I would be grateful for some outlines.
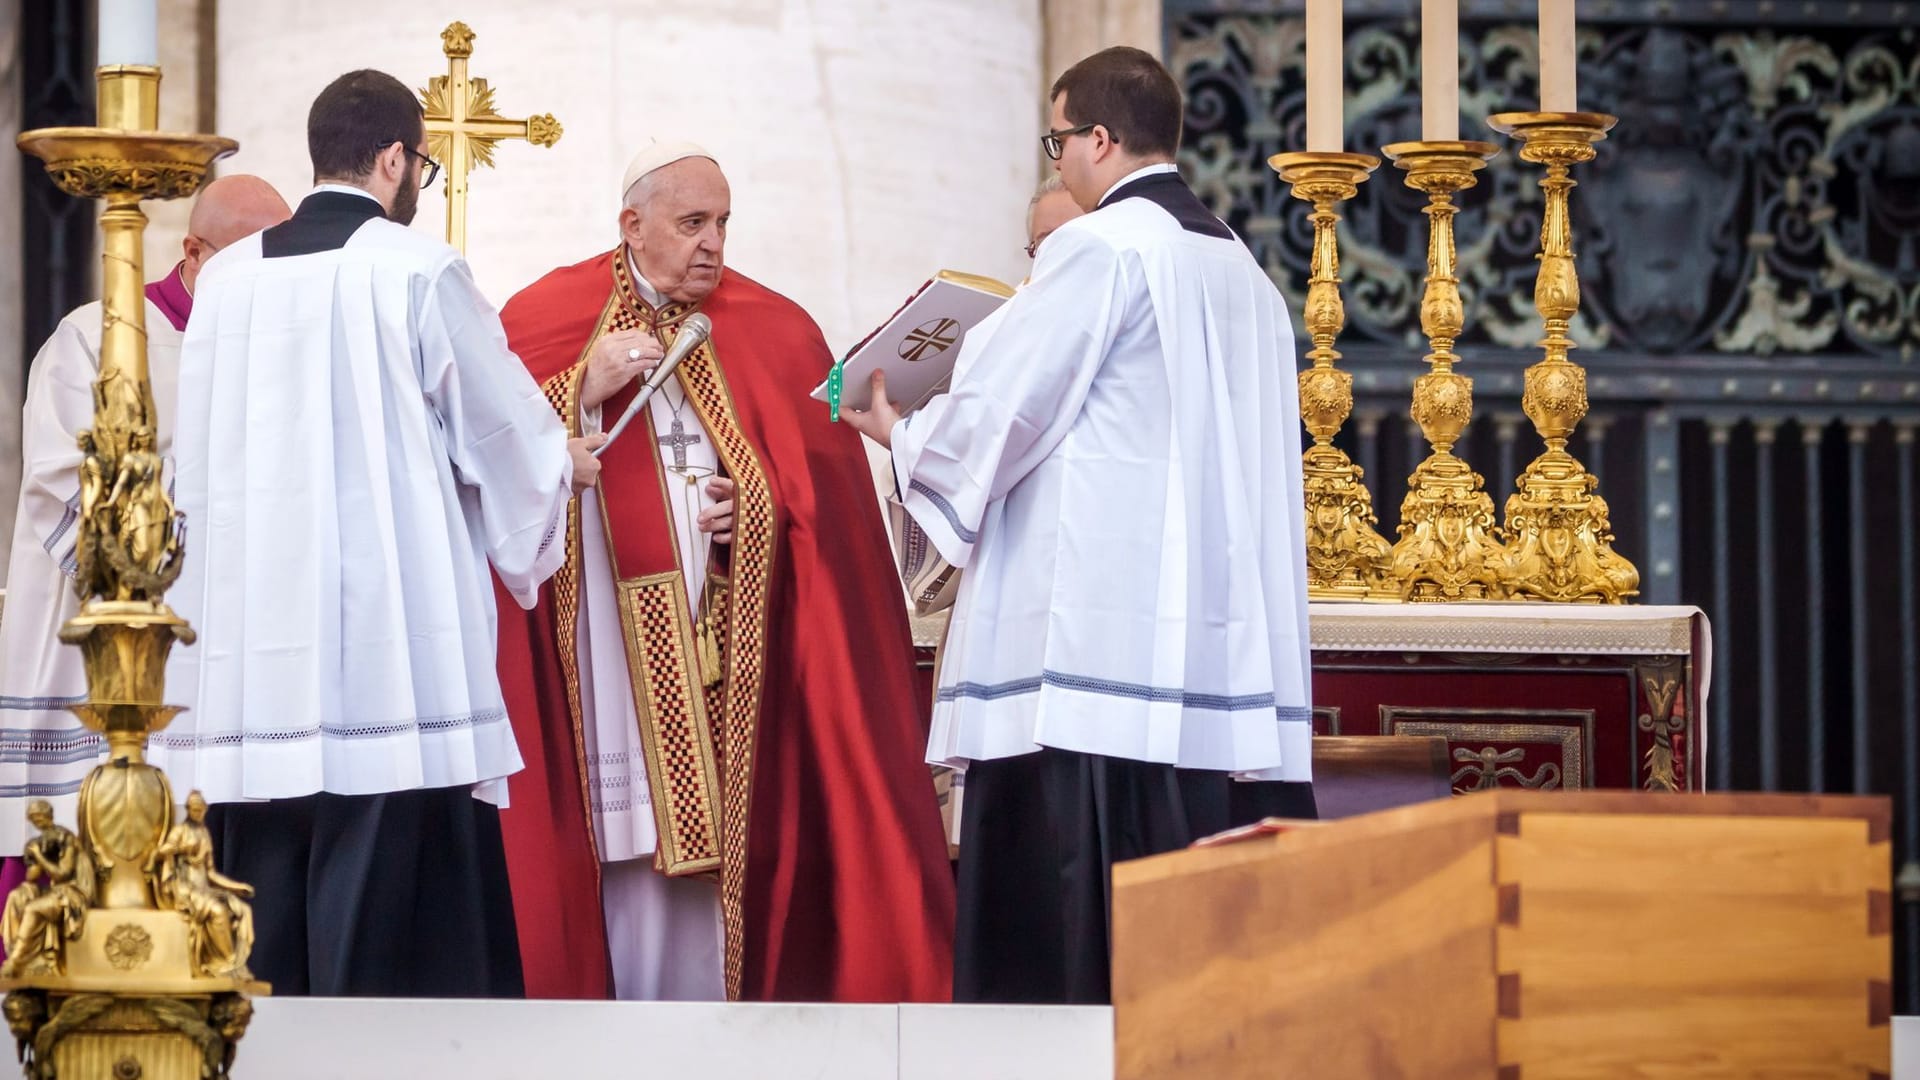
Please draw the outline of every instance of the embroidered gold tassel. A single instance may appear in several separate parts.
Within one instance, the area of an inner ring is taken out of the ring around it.
[[[722,680],[723,674],[718,637],[714,624],[715,613],[712,609],[710,597],[713,584],[710,580],[702,594],[701,615],[696,621],[695,629],[698,664],[705,686],[714,686]]]

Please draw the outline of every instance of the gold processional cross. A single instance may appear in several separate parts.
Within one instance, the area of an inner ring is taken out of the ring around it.
[[[468,176],[472,168],[493,165],[493,144],[505,139],[524,139],[535,145],[551,147],[561,138],[562,125],[549,113],[514,121],[497,115],[492,90],[485,79],[469,77],[467,66],[473,50],[474,32],[463,22],[453,22],[442,33],[443,51],[448,60],[448,75],[432,77],[421,95],[430,156],[441,164],[446,174],[446,240],[465,254]]]

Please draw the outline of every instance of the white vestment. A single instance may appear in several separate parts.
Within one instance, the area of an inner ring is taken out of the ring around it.
[[[1310,779],[1310,672],[1296,363],[1289,320],[1279,292],[1240,241],[1192,232],[1147,198],[1122,198],[1060,227],[1041,249],[1030,284],[963,342],[950,390],[893,427],[892,451],[906,506],[947,561],[964,570],[942,658],[928,760],[955,765],[1033,752],[1042,747],[1295,781]]]
[[[84,775],[104,756],[105,743],[64,707],[85,699],[86,686],[80,649],[59,642],[58,629],[78,612],[79,599],[72,586],[78,526],[80,453],[76,435],[94,426],[93,382],[97,376],[102,324],[102,305],[93,301],[63,318],[32,362],[23,412],[22,481],[9,567],[5,618],[0,620],[0,853],[19,853],[26,839],[25,800],[48,798],[60,821],[70,821]],[[171,454],[180,336],[159,307],[147,301],[145,316],[148,366],[155,406],[157,452]]]
[[[264,259],[259,235],[222,250],[205,268],[181,356],[178,501],[190,525],[186,567],[168,599],[199,633],[195,645],[173,649],[167,698],[191,708],[155,739],[151,758],[168,771],[177,790],[200,788],[211,802],[470,786],[478,797],[504,802],[506,776],[522,767],[496,673],[496,616],[488,563],[515,598],[530,607],[540,584],[561,565],[572,472],[565,431],[524,367],[508,350],[501,325],[454,248],[377,217],[334,250]]]
[[[658,836],[605,523],[597,488],[581,496],[582,579],[579,595],[577,647],[580,696],[593,826],[602,868],[603,905],[617,997],[624,1000],[724,1000],[723,927],[717,884],[704,878],[670,878],[652,869]],[[647,426],[630,426],[621,438],[649,438],[665,469],[666,516],[675,529],[690,611],[698,611],[712,539],[697,529],[698,514],[715,503],[705,488],[720,464],[714,443],[676,379],[669,379],[647,404]],[[681,446],[686,465],[679,466],[673,449],[658,440],[670,437],[677,417],[684,435],[699,439]],[[660,307],[665,302],[633,269],[634,285],[648,302]],[[583,432],[600,432],[604,418],[598,408],[583,414]]]

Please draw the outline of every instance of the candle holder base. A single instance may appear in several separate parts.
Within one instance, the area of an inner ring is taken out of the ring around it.
[[[1588,410],[1585,368],[1571,360],[1570,323],[1579,306],[1579,287],[1571,241],[1569,194],[1575,183],[1568,174],[1572,165],[1588,162],[1617,119],[1604,113],[1514,112],[1491,116],[1489,126],[1522,141],[1521,160],[1547,167],[1540,184],[1545,196],[1535,302],[1544,323],[1543,358],[1526,370],[1522,405],[1547,447],[1522,473],[1507,501],[1501,534],[1507,549],[1501,577],[1512,599],[1564,602],[1622,603],[1636,594],[1640,575],[1630,562],[1612,549],[1608,506],[1597,492],[1598,481],[1565,447]]]
[[[1477,173],[1499,150],[1490,143],[1449,140],[1396,143],[1383,150],[1406,173],[1405,184],[1428,195],[1429,240],[1427,285],[1421,301],[1421,324],[1432,348],[1425,358],[1432,369],[1415,381],[1411,413],[1433,451],[1410,475],[1391,563],[1403,600],[1425,601],[1499,599],[1502,595],[1498,574],[1505,552],[1494,534],[1493,506],[1482,477],[1451,452],[1472,417],[1472,379],[1454,371],[1454,344],[1465,324],[1455,267],[1454,195],[1477,184]]]
[[[1314,345],[1306,355],[1313,365],[1298,375],[1301,417],[1314,442],[1303,454],[1308,597],[1326,600],[1396,599],[1398,590],[1390,576],[1390,544],[1376,531],[1377,519],[1361,468],[1332,442],[1352,410],[1352,376],[1334,366],[1340,355],[1332,346],[1345,322],[1339,285],[1336,205],[1351,199],[1380,162],[1367,154],[1306,151],[1276,154],[1268,161],[1297,198],[1312,205],[1315,236],[1309,289],[1303,316]]]

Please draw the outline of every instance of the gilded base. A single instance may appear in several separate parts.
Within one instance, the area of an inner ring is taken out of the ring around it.
[[[1397,597],[1397,586],[1391,575],[1391,547],[1376,530],[1377,520],[1369,493],[1363,482],[1364,471],[1335,446],[1309,446],[1304,455],[1305,497],[1307,516],[1307,579],[1310,600],[1387,600]]]
[[[1631,563],[1613,551],[1608,505],[1595,491],[1598,481],[1567,452],[1550,450],[1533,461],[1517,481],[1518,491],[1507,498],[1502,536],[1506,550],[1502,576],[1509,599],[1560,602],[1622,603],[1636,594],[1640,576]]]
[[[236,1046],[250,1023],[253,1008],[244,995],[231,989],[194,994],[127,992],[77,992],[29,988],[12,990],[5,999],[4,1011],[18,1046],[25,1075],[32,1080],[63,1078],[111,1078],[115,1080],[157,1080],[171,1076],[222,1080],[230,1075]]]
[[[1500,581],[1503,551],[1494,534],[1493,503],[1484,489],[1483,478],[1450,451],[1438,450],[1418,466],[1409,480],[1409,490],[1402,503],[1399,539],[1392,551],[1392,573],[1399,583],[1401,600],[1413,601],[1495,600],[1505,596]]]

